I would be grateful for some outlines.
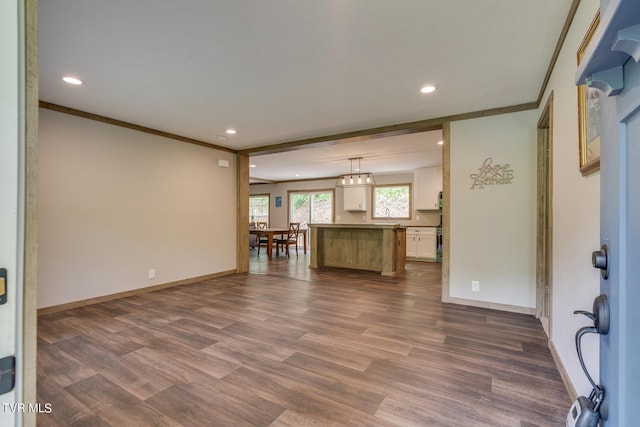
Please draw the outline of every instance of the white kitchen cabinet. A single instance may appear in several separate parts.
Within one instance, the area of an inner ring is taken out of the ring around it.
[[[406,233],[406,258],[435,260],[437,256],[437,244],[436,227],[408,227]]]
[[[442,190],[442,167],[435,167],[433,168],[427,168],[414,171],[414,205],[416,210],[440,210],[439,199],[439,195]]]
[[[343,209],[347,211],[366,211],[366,191],[367,187],[343,187]]]

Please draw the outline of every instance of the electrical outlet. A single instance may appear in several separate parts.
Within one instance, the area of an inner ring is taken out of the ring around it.
[[[471,283],[473,293],[474,292],[480,292],[480,285],[479,281],[472,281]]]
[[[148,278],[151,279],[155,278],[156,273],[155,269],[149,269],[148,272]]]
[[[418,220],[420,220],[420,215],[416,215],[416,220],[420,221]]]

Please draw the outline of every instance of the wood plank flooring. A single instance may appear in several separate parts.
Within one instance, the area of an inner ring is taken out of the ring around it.
[[[549,352],[541,325],[534,317],[440,303],[440,264],[409,262],[407,272],[393,279],[372,273],[335,269],[309,270],[306,256],[268,260],[251,258],[251,274],[238,274],[41,316],[38,325],[38,402],[51,403],[52,413],[38,415],[39,426],[493,426],[562,426],[571,403]]]

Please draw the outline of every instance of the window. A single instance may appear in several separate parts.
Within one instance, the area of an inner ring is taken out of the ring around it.
[[[411,219],[411,184],[400,184],[398,185],[391,185],[377,186],[373,189],[372,206],[372,217],[375,219],[385,219],[388,217],[395,219]]]
[[[332,223],[334,215],[334,190],[314,190],[316,191],[293,192],[289,192],[289,222],[301,222],[301,228],[307,228],[308,223]]]
[[[269,223],[269,215],[270,197],[268,193],[264,195],[251,195],[249,198],[249,222],[265,222]]]

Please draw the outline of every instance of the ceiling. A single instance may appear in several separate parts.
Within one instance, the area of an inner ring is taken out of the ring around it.
[[[252,157],[250,163],[255,166],[250,171],[252,182],[269,181],[300,180],[321,177],[335,177],[352,171],[350,158],[361,157],[360,164],[361,172],[371,172],[377,175],[388,173],[410,171],[424,167],[438,166],[442,164],[442,146],[437,143],[442,140],[442,131],[435,131],[415,133],[399,136],[316,147],[307,149]],[[353,170],[355,173],[359,161],[353,161]]]
[[[306,0],[176,0],[48,0],[39,2],[40,100],[237,150],[527,103],[536,101],[572,0]],[[252,158],[252,176],[275,180],[291,179],[301,172],[326,176],[348,170],[348,157],[363,155],[363,167],[377,174],[389,168],[404,170],[431,165],[433,135],[417,134],[347,143]],[[67,74],[85,81],[82,86],[71,86],[60,79]],[[422,94],[419,89],[430,83],[438,88],[432,94]],[[238,130],[234,136],[224,133],[229,127]]]

